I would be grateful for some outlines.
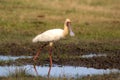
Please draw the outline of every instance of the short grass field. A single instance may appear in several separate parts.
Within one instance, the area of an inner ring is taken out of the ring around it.
[[[0,43],[5,43],[9,42],[9,43],[13,42],[26,43],[31,42],[32,38],[38,34],[41,33],[46,30],[54,28],[63,28],[63,25],[66,18],[70,18],[72,22],[72,28],[76,35],[74,38],[65,40],[65,42],[72,42],[76,43],[80,41],[87,42],[99,42],[113,43],[119,43],[120,41],[120,4],[119,6],[120,1],[118,0],[107,0],[109,1],[101,0],[75,0],[77,1],[71,0],[51,0],[53,1],[47,0],[0,0]]]
[[[67,36],[66,39],[61,40],[57,43],[60,50],[64,50],[63,52],[65,53],[68,51],[76,52],[76,54],[78,52],[73,50],[75,49],[76,50],[95,51],[104,52],[108,51],[109,52],[114,53],[119,53],[120,51],[120,0],[0,0],[0,54],[10,54],[13,50],[13,54],[15,51],[16,55],[18,50],[18,54],[22,52],[23,50],[23,55],[25,53],[30,53],[30,51],[27,52],[28,48],[25,47],[34,48],[37,46],[38,49],[39,44],[34,44],[32,43],[32,39],[37,35],[47,30],[55,28],[63,28],[65,19],[67,18],[71,19],[72,23],[72,28],[76,36],[72,37]],[[82,79],[75,79],[78,80],[88,80],[88,78],[91,80],[101,80],[100,76],[95,76],[91,77],[87,77]],[[113,79],[110,80],[119,80],[118,77],[113,78],[113,76],[117,76],[115,74],[111,74],[109,75],[105,75],[101,76],[104,77],[103,80],[106,80],[106,76],[112,76]],[[5,80],[17,80],[10,77],[6,78],[2,77],[0,79]],[[22,80],[27,80],[27,79],[31,78],[31,76],[27,77],[22,76],[24,77],[18,80]],[[74,46],[69,48],[66,51],[65,44],[69,46],[75,45]],[[53,78],[49,80],[61,80],[61,78],[59,79]],[[32,77],[33,78],[35,78],[31,80],[39,80],[36,78]],[[63,80],[67,80],[66,78],[62,78]],[[60,52],[58,48],[56,51]],[[24,50],[20,49],[20,48],[24,48]],[[39,77],[43,80],[44,78]],[[34,53],[37,49],[33,51]],[[19,46],[18,48],[15,46]]]

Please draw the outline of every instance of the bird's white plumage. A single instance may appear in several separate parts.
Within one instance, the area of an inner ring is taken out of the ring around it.
[[[62,29],[50,29],[52,30],[48,30],[36,36],[32,41],[35,42],[45,42],[52,41],[56,41],[64,37],[63,31],[65,30]]]

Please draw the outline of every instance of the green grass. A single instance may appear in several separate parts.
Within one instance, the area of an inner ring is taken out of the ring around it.
[[[36,77],[24,74],[24,73],[23,71],[22,75],[25,75],[23,76],[22,77],[20,72],[18,77],[18,74],[17,77],[15,73],[14,77],[12,74],[12,76],[4,77],[0,77],[1,80],[68,80],[68,79],[66,76],[56,78],[52,78],[52,77],[49,78],[45,77],[47,78],[43,77],[39,77],[41,76]],[[97,75],[84,77],[78,78],[80,77],[76,78],[69,78],[69,79],[70,80],[107,80],[105,79],[112,80],[119,80],[120,78],[120,74],[118,73],[110,73],[112,74],[107,75],[109,74],[99,75]]]
[[[77,1],[71,0],[72,1],[64,0],[51,0],[53,1],[45,0],[34,0],[36,1],[30,0],[10,0],[12,1],[6,0],[1,0],[0,3],[0,45],[1,45],[0,49],[1,53],[12,53],[11,49],[18,47],[16,46],[12,46],[7,45],[10,44],[15,43],[21,47],[21,46],[26,47],[33,45],[32,43],[32,39],[38,34],[43,32],[46,30],[56,28],[63,28],[63,25],[66,18],[70,18],[72,22],[72,26],[73,30],[75,33],[75,37],[68,37],[64,40],[61,40],[58,45],[63,44],[67,44],[67,45],[71,44],[75,44],[76,48],[89,49],[97,49],[101,48],[102,51],[107,50],[113,51],[119,50],[120,44],[120,17],[119,12],[120,14],[120,4],[119,6],[120,1],[118,0],[110,0],[106,1],[102,0],[75,0]],[[65,52],[67,48],[63,46],[58,47],[64,49]],[[92,42],[93,45],[91,45]],[[96,46],[94,46],[95,43]],[[22,51],[24,50],[25,52],[24,48]]]
[[[69,18],[74,22],[72,24],[74,32],[76,33],[76,37],[74,37],[78,43],[80,41],[78,40],[85,41],[107,41],[105,42],[111,41],[113,42],[117,40],[118,42],[120,38],[120,26],[119,28],[120,22],[120,14],[119,16],[120,10],[119,12],[120,7],[118,3],[120,3],[120,1],[116,0],[115,1],[111,0],[106,1],[102,0],[81,0],[72,1],[74,0],[68,1],[67,0],[61,1],[63,0],[59,1],[53,0],[54,1],[45,0],[47,1],[39,0],[34,0],[36,1],[28,0],[10,0],[12,1],[5,0],[1,0],[0,3],[1,4],[0,9],[0,39],[1,39],[0,43],[13,42],[18,42],[22,43],[31,42],[32,38],[36,35],[46,30],[54,28],[63,28],[64,19]],[[74,40],[71,41],[74,42]]]

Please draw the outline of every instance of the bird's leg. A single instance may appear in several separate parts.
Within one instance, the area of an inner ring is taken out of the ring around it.
[[[50,47],[49,59],[50,57],[50,68],[52,65],[52,52],[51,54],[52,50]]]
[[[38,57],[40,53],[40,51],[48,44],[45,44],[39,48],[36,54],[33,59],[35,62]]]
[[[41,47],[37,52],[33,59],[35,62],[38,57],[40,53],[41,49]]]
[[[50,50],[49,55],[50,63],[50,67],[52,67],[52,47],[53,43],[51,41],[49,45],[50,45],[49,52]]]

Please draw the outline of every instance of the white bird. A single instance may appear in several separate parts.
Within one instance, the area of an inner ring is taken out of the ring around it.
[[[60,39],[65,37],[68,33],[70,30],[70,35],[73,36],[74,36],[74,32],[73,34],[71,27],[71,23],[70,19],[66,19],[64,25],[64,29],[54,29],[48,30],[38,35],[34,38],[33,38],[32,42],[34,43],[39,42],[49,42],[50,50],[49,56],[50,60],[50,68],[52,65],[52,53],[51,55],[53,43],[55,41],[61,40]],[[46,44],[42,46],[38,51],[34,57],[33,61],[34,60],[35,61],[38,57],[42,48],[46,46],[48,44]]]

